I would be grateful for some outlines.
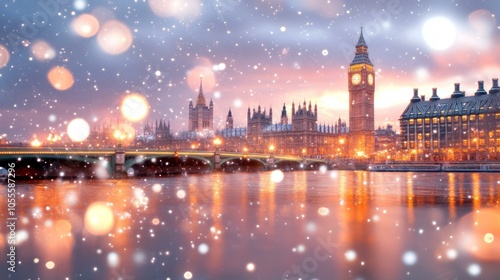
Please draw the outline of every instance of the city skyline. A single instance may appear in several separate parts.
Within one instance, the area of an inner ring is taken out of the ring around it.
[[[319,124],[332,123],[340,117],[347,120],[348,106],[347,71],[353,56],[360,28],[364,26],[365,36],[377,75],[377,86],[375,92],[375,127],[391,124],[398,125],[398,119],[412,97],[413,88],[430,97],[435,86],[441,99],[452,94],[455,81],[459,83],[469,96],[477,89],[477,80],[484,80],[487,90],[492,79],[500,76],[500,60],[493,47],[500,42],[499,27],[496,17],[497,9],[491,1],[468,3],[421,1],[417,4],[406,1],[390,1],[373,3],[334,1],[327,4],[317,1],[306,4],[277,1],[253,2],[227,1],[209,2],[189,1],[175,11],[152,0],[130,5],[103,1],[89,2],[82,0],[65,3],[46,1],[55,5],[24,5],[20,2],[6,3],[1,14],[3,35],[0,45],[0,135],[6,133],[10,141],[18,138],[28,140],[36,133],[64,132],[68,123],[75,118],[83,118],[91,125],[112,122],[121,117],[119,107],[125,92],[136,92],[146,97],[150,107],[147,117],[133,125],[138,130],[156,119],[170,120],[174,131],[188,130],[188,100],[196,100],[199,76],[204,76],[205,97],[214,101],[214,129],[224,129],[228,108],[232,110],[235,127],[244,127],[246,123],[246,109],[260,106],[277,110],[284,104],[299,103],[305,100],[318,104]],[[63,81],[51,81],[46,76],[55,67],[62,67],[72,73],[73,79],[66,89]],[[130,42],[109,44],[113,34],[106,34],[105,30],[117,30]],[[30,19],[41,20],[33,29],[21,26]],[[101,27],[93,30],[92,21],[81,17],[88,14],[95,18]]]

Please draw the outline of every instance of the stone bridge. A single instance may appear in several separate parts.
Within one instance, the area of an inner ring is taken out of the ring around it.
[[[16,176],[31,178],[52,178],[65,177],[108,178],[113,177],[162,175],[190,173],[205,173],[222,170],[227,172],[242,171],[259,171],[276,169],[289,170],[316,169],[323,165],[329,166],[328,162],[323,159],[267,154],[226,152],[222,151],[210,151],[188,150],[173,151],[165,150],[124,149],[120,148],[114,149],[43,148],[28,147],[23,148],[0,148],[0,167],[7,167],[9,163],[16,163]]]

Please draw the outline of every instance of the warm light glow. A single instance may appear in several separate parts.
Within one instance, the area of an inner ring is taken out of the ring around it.
[[[54,58],[56,56],[56,52],[50,44],[42,40],[38,40],[40,41],[36,41],[31,47],[31,50],[35,58],[36,59],[40,61],[50,60]]]
[[[149,106],[148,102],[145,97],[139,94],[128,94],[123,100],[121,107],[121,111],[123,116],[128,120],[132,122],[137,122],[143,119],[147,116],[149,110]]]
[[[278,170],[273,170],[271,173],[271,181],[275,183],[280,183],[284,178],[284,174],[281,170],[277,169]]]
[[[246,270],[250,272],[253,272],[255,269],[255,264],[251,263],[248,263],[246,266]]]
[[[164,17],[175,17],[181,20],[188,20],[193,19],[200,15],[201,5],[200,0],[167,1],[163,0],[149,0],[148,2],[151,9],[157,16]]]
[[[82,14],[73,20],[71,26],[75,33],[76,33],[80,36],[85,38],[94,36],[99,30],[99,23],[97,19],[92,15],[88,14]]]
[[[322,216],[327,216],[330,212],[329,208],[325,207],[320,207],[318,210],[318,214]]]
[[[433,49],[438,50],[444,50],[449,48],[455,41],[457,32],[455,27],[452,22],[445,18],[441,17],[436,17],[430,19],[423,24],[422,32],[424,39],[429,46]]]
[[[52,134],[52,133],[48,135],[47,140],[48,141],[53,143],[57,142],[61,140],[61,136],[56,134]]]
[[[46,268],[50,270],[54,268],[55,267],[55,263],[51,261],[50,261],[46,263]]]
[[[211,66],[197,66],[187,72],[186,80],[189,87],[190,88],[197,91],[200,85],[200,77],[204,78],[203,79],[203,89],[204,93],[211,92],[214,88],[216,84],[216,78]],[[202,64],[209,64],[203,61]]]
[[[221,145],[222,141],[218,138],[215,138],[213,142],[215,146],[217,146]]]
[[[35,139],[31,142],[31,146],[36,147],[37,147],[41,146],[42,143],[37,139]]]
[[[110,232],[114,224],[114,217],[111,208],[107,206],[104,202],[93,202],[87,209],[85,215],[85,229],[94,235],[104,235]]]
[[[0,45],[0,69],[6,66],[10,58],[10,55],[7,49],[7,48],[2,45]]]
[[[97,39],[100,46],[104,51],[110,54],[115,55],[120,54],[128,50],[131,45],[133,40],[132,35],[128,27],[124,24],[118,21],[114,20],[110,20],[104,24],[97,35]]]
[[[272,153],[273,151],[274,153],[275,147],[272,143],[269,147],[269,151]]]
[[[51,85],[57,90],[63,91],[68,89],[71,88],[74,82],[74,79],[72,74],[69,70],[64,67],[61,66],[57,66],[53,68],[48,72],[47,77]]]
[[[90,127],[86,121],[82,119],[78,118],[73,120],[68,124],[67,131],[67,133],[71,140],[75,142],[79,142],[83,141],[89,136],[90,132]]]
[[[484,238],[484,242],[488,243],[492,243],[494,240],[494,235],[490,233],[486,233],[488,234],[485,234]]]

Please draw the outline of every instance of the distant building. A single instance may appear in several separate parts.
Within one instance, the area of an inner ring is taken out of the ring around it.
[[[241,145],[253,152],[257,152],[261,153],[272,152],[279,154],[302,156],[323,156],[327,157],[338,156],[338,157],[345,156],[346,148],[340,149],[340,137],[343,137],[342,144],[347,144],[347,124],[339,119],[335,125],[317,124],[318,114],[316,104],[313,109],[310,101],[308,107],[306,101],[295,110],[295,103],[292,103],[291,123],[288,123],[288,112],[284,103],[279,123],[272,123],[272,108],[269,109],[269,114],[266,114],[266,109],[262,110],[260,106],[252,111],[248,107],[247,118],[247,133],[243,143]],[[231,133],[228,135],[240,135],[237,133]]]
[[[433,91],[429,100],[425,100],[425,96],[418,97],[418,89],[414,89],[414,94],[400,118],[401,138],[402,149],[406,154],[408,160],[427,161],[437,161],[496,160],[500,159],[500,89],[498,85],[498,79],[493,79],[493,84],[488,93],[485,89],[483,81],[479,81],[477,90],[473,96],[466,96],[464,91],[460,91],[460,84],[455,83],[455,90],[449,98],[442,99],[438,96],[436,87]]]
[[[375,152],[376,154],[375,159],[380,161],[397,159],[396,156],[397,152],[400,150],[399,139],[400,135],[397,134],[392,125],[388,124],[385,128],[379,127],[374,131],[375,139]]]
[[[211,99],[208,107],[206,104],[206,101],[203,93],[202,78],[200,78],[200,82],[199,93],[196,102],[196,106],[194,106],[192,101],[189,102],[189,131],[197,131],[212,130],[214,129],[213,124],[213,103]]]

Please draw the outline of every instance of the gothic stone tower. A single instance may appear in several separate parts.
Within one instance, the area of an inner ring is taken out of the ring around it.
[[[206,101],[203,92],[202,82],[202,78],[200,78],[200,84],[199,93],[197,99],[196,106],[193,106],[193,102],[190,100],[189,107],[189,130],[194,131],[213,130],[213,103],[211,99],[209,106],[206,105]]]
[[[373,65],[370,60],[368,54],[368,47],[363,36],[363,31],[361,27],[360,37],[356,46],[355,56],[349,67],[348,78],[349,102],[349,131],[350,139],[349,156],[352,158],[361,158],[365,156],[371,156],[374,152],[375,143],[374,130],[374,100],[375,78],[375,73]]]

